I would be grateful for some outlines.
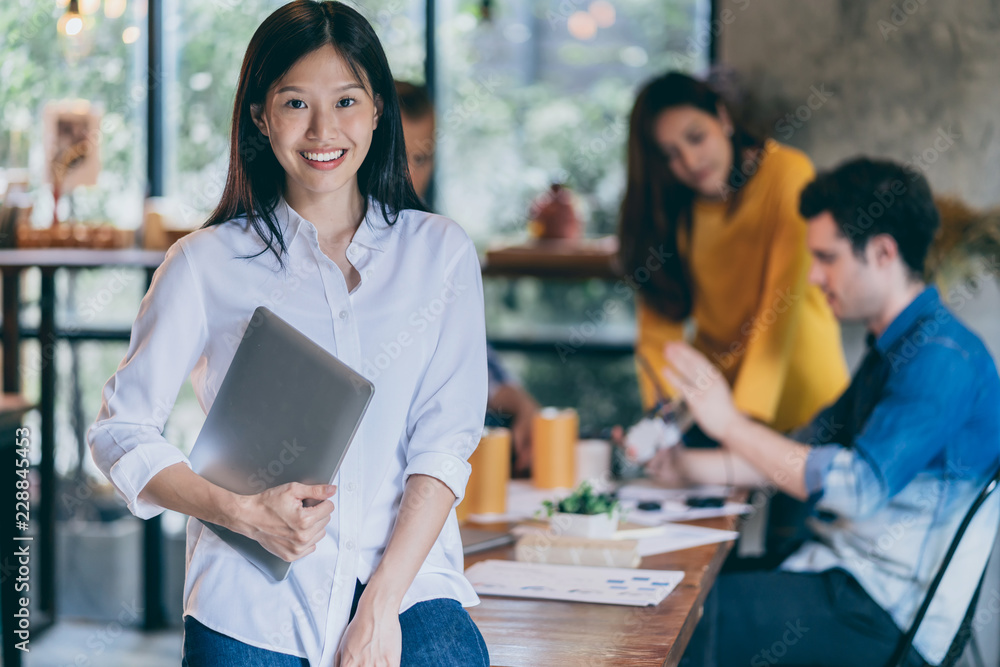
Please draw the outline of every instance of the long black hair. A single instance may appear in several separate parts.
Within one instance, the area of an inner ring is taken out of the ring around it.
[[[357,173],[357,182],[367,214],[368,198],[372,197],[380,205],[383,216],[393,225],[402,209],[424,210],[410,180],[401,125],[399,105],[389,66],[380,42],[368,21],[354,9],[335,1],[296,0],[278,9],[265,19],[253,35],[244,57],[234,104],[228,177],[220,202],[203,227],[209,227],[245,215],[267,250],[273,252],[281,266],[287,246],[274,215],[274,210],[285,182],[285,173],[274,154],[269,141],[252,121],[251,105],[263,104],[268,91],[300,58],[324,46],[331,45],[348,64],[357,79],[374,99],[381,96],[383,107],[369,150]]]
[[[660,270],[650,272],[650,279],[640,284],[640,291],[650,306],[670,319],[681,321],[691,313],[693,298],[688,269],[678,254],[677,239],[679,230],[683,227],[690,237],[693,204],[697,193],[676,179],[655,140],[654,125],[660,113],[673,107],[690,106],[717,117],[723,104],[720,96],[705,83],[678,72],[670,72],[647,83],[639,92],[631,114],[627,151],[627,186],[620,213],[619,234],[621,263],[627,274],[635,276],[640,268],[645,266],[652,250],[662,247],[668,256]],[[732,148],[733,164],[727,186],[731,206],[735,205],[740,189],[748,179],[739,170],[747,152],[761,149],[764,143],[733,118]]]

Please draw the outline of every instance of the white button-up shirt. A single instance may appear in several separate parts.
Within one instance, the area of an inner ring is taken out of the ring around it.
[[[270,251],[260,254],[264,244],[242,218],[189,234],[171,247],[139,309],[127,355],[104,388],[101,411],[87,435],[96,463],[140,519],[157,515],[164,509],[137,496],[149,480],[163,468],[189,459],[162,437],[162,429],[185,379],[190,376],[199,404],[208,413],[256,306],[264,305],[375,384],[373,400],[336,478],[335,512],[315,552],[295,562],[285,581],[273,581],[194,518],[188,519],[184,611],[210,628],[254,646],[307,658],[312,665],[331,666],[348,621],[356,580],[367,582],[381,557],[392,530],[405,480],[411,474],[426,474],[441,480],[461,499],[471,470],[467,461],[482,433],[487,391],[486,341],[480,268],[473,243],[456,223],[436,215],[405,209],[390,226],[373,200],[347,251],[362,280],[350,294],[342,270],[320,250],[316,228],[281,199],[275,211],[288,247],[283,272]],[[463,553],[454,509],[401,603],[400,613],[419,601],[450,597],[469,607],[480,601],[463,574]]]

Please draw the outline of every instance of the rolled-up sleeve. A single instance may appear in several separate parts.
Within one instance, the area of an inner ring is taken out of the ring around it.
[[[826,477],[835,457],[843,448],[838,445],[821,445],[812,447],[809,451],[805,467],[805,485],[807,493],[811,496],[822,491]]]
[[[814,466],[823,465],[822,486],[816,491],[823,493],[816,505],[818,509],[836,514],[842,517],[857,519],[868,517],[880,509],[889,498],[885,484],[876,474],[869,461],[856,450],[838,446],[829,445],[819,449]],[[809,462],[807,458],[807,484],[809,475]]]
[[[483,292],[480,268],[474,246],[466,237],[465,242],[453,251],[436,299],[440,299],[444,306],[429,362],[418,384],[407,421],[406,465],[403,476],[404,482],[412,474],[428,475],[446,484],[456,496],[455,506],[463,497],[471,469],[468,459],[479,443],[485,418],[488,382]]]
[[[145,519],[160,514],[164,508],[140,498],[139,494],[148,482],[164,468],[181,462],[190,464],[186,456],[162,436],[163,427],[174,405],[180,388],[201,356],[207,340],[207,322],[197,279],[181,244],[172,246],[155,274],[133,325],[127,354],[103,388],[101,408],[95,422],[88,431],[87,438],[95,463],[125,500],[134,516]]]

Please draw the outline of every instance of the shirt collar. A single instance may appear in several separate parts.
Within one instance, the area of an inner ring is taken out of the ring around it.
[[[379,252],[384,252],[386,238],[391,231],[391,227],[382,214],[381,204],[369,196],[367,211],[364,219],[353,237],[352,242]],[[278,201],[275,207],[275,212],[279,220],[285,224],[285,229],[291,233],[286,239],[286,245],[290,245],[293,239],[304,230],[313,240],[317,240],[317,231],[313,223],[303,217],[289,205],[283,196],[279,195]]]
[[[881,354],[885,354],[893,345],[907,333],[920,318],[935,311],[942,306],[939,293],[936,287],[929,286],[916,297],[890,324],[882,334],[873,342]],[[871,344],[873,336],[869,335],[869,344]]]

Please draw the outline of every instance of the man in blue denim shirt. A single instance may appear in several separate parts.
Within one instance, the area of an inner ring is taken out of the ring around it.
[[[700,427],[738,461],[741,469],[757,472],[759,484],[771,484],[795,498],[816,502],[808,540],[775,570],[721,575],[685,658],[685,664],[754,665],[884,665],[910,625],[964,513],[996,469],[1000,455],[1000,378],[987,348],[943,304],[936,289],[923,284],[924,258],[940,222],[925,178],[891,163],[858,159],[820,176],[802,193],[800,209],[809,222],[807,241],[814,258],[809,278],[824,290],[835,314],[842,320],[862,320],[869,330],[867,354],[845,393],[792,440],[736,412],[725,381],[706,358],[682,343],[668,346],[669,380],[679,387]],[[987,562],[1000,519],[1000,500],[994,493],[971,524],[915,640],[908,664],[940,663],[947,652]],[[684,468],[683,453],[672,453],[674,465]]]

